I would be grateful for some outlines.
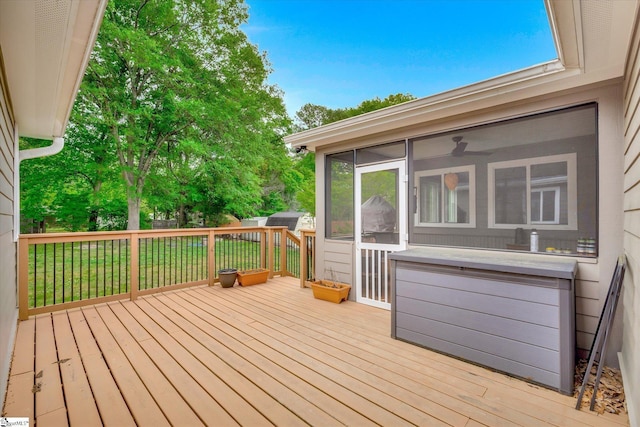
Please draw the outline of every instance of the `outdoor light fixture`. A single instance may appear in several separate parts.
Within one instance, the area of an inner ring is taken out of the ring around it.
[[[295,151],[298,154],[303,153],[303,154],[308,152],[307,146],[303,145],[296,148]]]

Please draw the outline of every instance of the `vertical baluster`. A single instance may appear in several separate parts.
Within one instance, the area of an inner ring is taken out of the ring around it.
[[[160,254],[160,247],[162,236],[157,236],[152,239],[152,256],[154,260],[152,264],[152,273],[151,277],[152,281],[152,287],[161,287],[160,278],[161,259]]]
[[[70,283],[71,301],[74,301],[75,299],[74,285],[75,281],[75,246],[73,240],[71,243],[71,281]]]
[[[385,252],[385,301],[389,303],[391,302],[390,281],[390,273],[389,269],[390,267],[389,263],[388,258],[390,252]]]
[[[130,255],[129,254],[130,238],[124,243],[126,243],[125,248],[125,260],[126,258],[125,267],[125,279],[126,291],[129,292],[129,267],[130,263],[129,259]]]
[[[65,291],[66,285],[65,281],[66,255],[66,244],[64,241],[62,244],[62,302],[65,302]]]
[[[114,240],[110,240],[111,254],[111,264],[110,268],[111,274],[111,293],[113,296],[114,292],[115,279],[114,266]]]
[[[180,251],[178,252],[179,256],[180,264],[180,281],[176,283],[182,283],[182,274],[184,271],[182,267],[182,266],[184,262],[183,256],[184,252],[182,237],[176,237],[180,243]]]
[[[118,294],[122,293],[121,288],[121,281],[122,283],[121,276],[122,258],[121,243],[122,239],[118,239],[118,264],[117,262],[118,270]]]
[[[374,298],[374,299],[379,300],[380,300],[381,296],[381,285],[382,281],[381,258],[382,251],[377,249],[376,254],[377,267],[376,288]]]
[[[173,285],[173,275],[172,268],[173,264],[172,251],[172,246],[173,238],[169,236],[169,283]]]
[[[140,290],[142,286],[141,277],[143,267],[142,262],[142,252],[140,249],[140,245],[146,240],[142,238],[138,238],[138,290]],[[145,246],[145,252],[146,250],[146,243]],[[145,276],[145,281],[146,279],[146,274]]]
[[[187,264],[186,281],[189,282],[193,280],[193,244],[193,236],[187,236]]]
[[[79,282],[80,292],[80,299],[83,299],[83,286],[82,288],[83,282],[83,273],[82,269],[83,265],[83,242],[81,241],[79,242],[80,246],[80,250],[79,254],[80,258],[79,265],[79,273],[80,278]]]
[[[33,308],[37,307],[37,253],[37,249],[38,245],[34,243],[33,248],[34,246],[34,254],[33,263],[34,267],[33,284]]]
[[[160,254],[161,248],[160,248],[162,236],[159,236],[155,238],[156,243],[155,246],[155,251],[156,261],[154,265],[154,269],[156,274],[156,279],[155,283],[157,287],[161,287],[160,279],[161,259]]]
[[[57,245],[54,241],[53,246],[53,266],[52,264],[53,270],[53,286],[52,301],[52,305],[55,305],[57,301],[56,300],[57,282],[56,284],[57,274]]]
[[[363,249],[362,252],[364,255],[364,268],[362,274],[361,280],[363,285],[362,284],[362,289],[361,291],[363,295],[364,298],[368,298],[368,293],[367,289],[368,289],[369,267],[369,262],[368,249]]]
[[[150,276],[151,284],[151,288],[155,287],[153,278],[153,274],[155,267],[155,262],[154,251],[156,238],[151,238],[151,269]]]
[[[87,241],[87,297],[91,299],[91,241]]]
[[[106,289],[106,264],[107,266],[106,259],[106,240],[103,240],[103,262],[102,266],[103,278],[103,296],[107,296]]]
[[[98,297],[99,295],[99,245],[99,241],[95,240],[96,248],[96,252],[94,261],[95,269],[95,293],[94,297]]]
[[[47,256],[47,245],[45,242],[44,247],[44,267],[43,265],[44,278],[43,282],[44,284],[43,305],[44,306],[48,305],[47,304],[47,297],[46,299],[47,293],[47,261],[48,263]]]

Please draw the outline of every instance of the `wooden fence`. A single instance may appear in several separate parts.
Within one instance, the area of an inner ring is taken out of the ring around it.
[[[134,299],[138,296],[203,284],[213,285],[218,282],[218,270],[228,268],[242,270],[265,268],[270,270],[269,277],[280,276],[300,277],[302,287],[312,273],[314,232],[304,231],[300,239],[284,227],[240,227],[236,228],[216,228],[39,234],[22,235],[19,240],[19,318],[26,319],[32,315],[122,299]]]

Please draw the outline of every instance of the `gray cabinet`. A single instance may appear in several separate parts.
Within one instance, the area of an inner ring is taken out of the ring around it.
[[[542,384],[566,394],[572,394],[575,359],[575,324],[574,281],[577,264],[574,259],[558,257],[540,257],[535,255],[455,250],[442,248],[419,248],[390,254],[392,287],[392,337],[407,341]]]

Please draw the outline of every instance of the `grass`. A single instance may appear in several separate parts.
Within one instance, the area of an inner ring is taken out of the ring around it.
[[[98,241],[29,245],[29,308],[38,307],[130,292],[131,277],[130,256],[131,249],[128,240],[102,240]],[[151,289],[181,283],[200,281],[208,279],[208,251],[207,236],[196,236],[149,238],[139,240],[139,289]],[[252,269],[261,267],[259,242],[228,238],[216,238],[214,267],[216,277],[218,270],[225,268]],[[298,274],[299,252],[298,248],[287,248],[287,269],[294,274]],[[280,247],[276,246],[274,252],[275,269],[280,270]]]

